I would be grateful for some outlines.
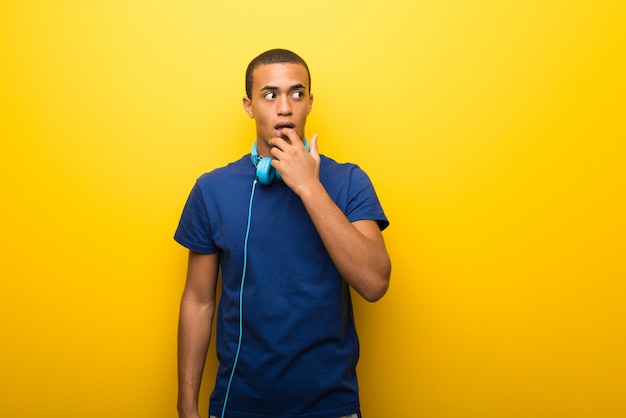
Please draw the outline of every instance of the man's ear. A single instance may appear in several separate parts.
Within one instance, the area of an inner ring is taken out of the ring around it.
[[[311,112],[314,98],[312,94],[310,94],[308,108],[307,115]]]
[[[253,113],[251,100],[246,96],[244,96],[243,99],[243,103],[244,109],[249,116],[250,118],[254,118],[254,113]]]

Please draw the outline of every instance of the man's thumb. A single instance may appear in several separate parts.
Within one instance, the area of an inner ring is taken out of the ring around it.
[[[318,143],[317,145],[318,135],[316,134],[314,134],[310,142],[310,153],[313,157],[317,158],[319,156]]]

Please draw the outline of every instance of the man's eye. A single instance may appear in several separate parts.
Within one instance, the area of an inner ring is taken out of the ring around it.
[[[278,96],[273,92],[266,92],[264,96],[265,99],[272,100],[276,98]]]
[[[300,99],[304,98],[304,92],[300,91],[295,91],[292,95],[292,97],[296,99]]]

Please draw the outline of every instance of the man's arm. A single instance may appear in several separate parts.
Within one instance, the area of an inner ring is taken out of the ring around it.
[[[271,153],[276,159],[271,164],[279,170],[284,181],[301,199],[335,265],[346,282],[367,300],[371,302],[379,300],[388,290],[391,268],[391,263],[378,224],[372,220],[362,220],[351,223],[332,200],[319,180],[320,157],[317,146],[317,136],[313,136],[309,154],[293,130],[289,130],[286,134],[290,140],[290,144],[282,138],[272,138],[269,144],[273,146]]]
[[[178,410],[180,418],[199,418],[198,409],[198,398],[203,371],[210,340],[212,323],[216,302],[216,286],[219,267],[219,254],[202,254],[190,251],[189,256],[187,277],[180,308],[178,339]]]
[[[330,198],[322,186],[321,190],[315,190],[301,196],[303,202],[329,254],[344,280],[368,301],[374,302],[382,298],[388,289],[391,269],[391,265],[378,224],[374,221],[364,220],[350,223],[346,217]]]

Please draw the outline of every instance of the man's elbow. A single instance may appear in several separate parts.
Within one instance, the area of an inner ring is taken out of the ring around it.
[[[389,261],[383,266],[377,278],[373,282],[371,286],[367,290],[367,292],[363,292],[362,296],[369,302],[376,302],[382,298],[387,292],[389,288],[390,279],[391,271],[391,265]]]

